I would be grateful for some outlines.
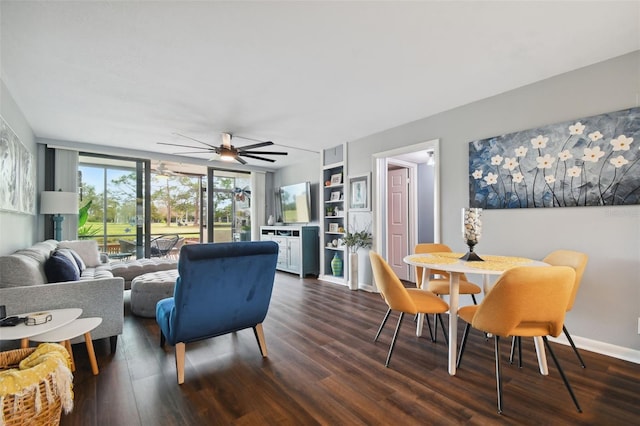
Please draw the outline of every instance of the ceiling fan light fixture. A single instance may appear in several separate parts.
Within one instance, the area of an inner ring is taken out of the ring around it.
[[[225,146],[221,146],[219,152],[220,160],[229,162],[234,161],[237,157],[237,152],[234,152],[234,150]]]

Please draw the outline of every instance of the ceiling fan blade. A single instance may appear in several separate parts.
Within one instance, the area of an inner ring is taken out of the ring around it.
[[[267,142],[262,142],[255,144],[245,146],[241,147],[237,147],[237,149],[242,150],[248,150],[262,147],[267,146],[273,145],[273,142],[269,141],[265,141]]]
[[[176,155],[195,154],[209,154],[214,150],[206,149],[208,150],[196,151],[188,151],[174,152],[170,154]]]
[[[275,162],[275,160],[273,159],[262,157],[250,154],[248,154],[245,152],[239,152],[238,155],[241,156],[252,158],[264,161],[273,162]]]
[[[288,153],[286,152],[266,151],[246,151],[242,149],[239,149],[239,152],[251,154],[256,154],[275,155],[288,155]]]
[[[238,157],[235,158],[235,160],[244,165],[248,163],[243,159],[238,156]]]
[[[157,142],[157,144],[164,145],[181,147],[186,148],[191,148],[195,149],[208,150],[209,148],[194,146],[178,144],[170,143]]]
[[[173,133],[176,135],[189,139],[207,146],[213,148],[215,148],[215,146],[199,140],[193,138],[179,133]]]

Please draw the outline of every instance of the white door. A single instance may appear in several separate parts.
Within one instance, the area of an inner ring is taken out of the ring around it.
[[[389,170],[387,176],[387,193],[388,207],[387,205],[388,219],[387,227],[388,235],[388,262],[398,277],[403,280],[409,280],[409,265],[403,262],[403,258],[409,254],[408,239],[409,228],[408,185],[408,168],[397,168],[399,169]]]

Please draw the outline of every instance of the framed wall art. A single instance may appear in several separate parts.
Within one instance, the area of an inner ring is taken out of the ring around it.
[[[34,157],[31,153],[21,142],[15,133],[0,115],[0,210],[35,215],[36,175]]]
[[[370,211],[370,178],[368,173],[363,175],[353,176],[349,176],[349,209],[355,211]]]
[[[331,175],[330,181],[331,185],[338,185],[342,183],[342,174],[340,173],[335,174]]]
[[[470,142],[469,147],[469,207],[489,209],[625,205],[640,204],[640,107],[628,109],[579,119]]]

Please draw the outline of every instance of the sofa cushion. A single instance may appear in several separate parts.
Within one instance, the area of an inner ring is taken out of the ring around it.
[[[75,259],[73,255],[71,254],[70,249],[59,249],[54,252],[67,258],[75,269],[77,273],[78,277],[80,277],[82,271],[80,269],[78,264]]]
[[[76,281],[80,278],[77,266],[63,254],[55,251],[46,261],[44,265],[45,274],[49,283],[72,281]]]
[[[105,264],[94,268],[87,268],[81,273],[80,280],[82,281],[99,279],[106,278],[114,278],[109,264]]]
[[[63,248],[61,248],[57,250],[63,253],[68,254],[69,254],[77,265],[81,274],[86,268],[86,266],[84,262],[75,250],[71,249]]]
[[[101,264],[99,251],[97,241],[93,240],[74,240],[72,241],[61,241],[58,246],[58,248],[62,248],[73,249],[79,256],[87,267],[94,267]]]

